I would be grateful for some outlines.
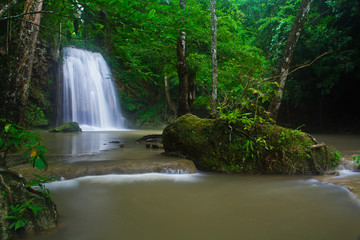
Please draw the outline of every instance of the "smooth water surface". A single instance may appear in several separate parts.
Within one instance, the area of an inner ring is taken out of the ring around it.
[[[157,160],[162,150],[155,149],[146,149],[144,143],[140,144],[136,143],[137,140],[145,135],[156,134],[161,134],[161,131],[157,130],[137,130],[135,131],[128,130],[124,131],[111,131],[97,132],[93,131],[77,133],[55,133],[45,132],[39,133],[42,139],[44,144],[49,150],[48,156],[51,158],[56,156],[58,161],[68,162],[91,161],[114,160],[123,160],[127,159],[132,160],[141,160],[150,156]],[[119,146],[123,144],[123,149]]]
[[[360,240],[360,202],[345,188],[315,180],[310,177],[288,176],[253,176],[206,174],[202,173],[177,175],[152,173],[147,174],[91,176],[52,183],[48,185],[54,195],[60,214],[60,225],[54,232],[29,236],[19,236],[15,239],[50,240],[102,240],[183,239],[275,239],[289,239]],[[146,149],[140,152],[140,147],[129,148],[126,156],[132,155],[133,160],[146,158],[146,152],[155,159],[157,152]],[[100,158],[118,150],[109,149],[92,155]],[[131,135],[123,134],[123,140],[131,142],[137,137],[135,130]]]

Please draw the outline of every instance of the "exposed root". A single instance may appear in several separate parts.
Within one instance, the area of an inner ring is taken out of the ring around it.
[[[314,144],[318,144],[318,141],[315,139],[316,138],[311,135],[307,133],[305,134],[312,140]]]
[[[328,149],[325,143],[321,142],[323,143],[318,143],[314,145],[308,146],[309,149],[312,150],[311,153],[311,157],[314,163],[316,169],[322,174],[326,171],[328,171],[328,167],[329,159]],[[323,147],[326,153],[326,170],[324,171],[316,161],[315,156],[314,158],[313,150],[318,149]],[[311,135],[307,135],[310,137],[311,137]]]
[[[7,189],[8,193],[8,197],[11,205],[13,205],[12,194],[12,192],[10,188],[5,182],[2,175],[0,175],[0,181],[3,186]]]
[[[1,169],[0,167],[0,172],[2,173],[6,173],[11,175],[15,177],[21,181],[28,191],[32,193],[42,197],[44,196],[42,192],[37,191],[30,187],[27,187],[27,182],[25,178],[20,174],[16,172],[6,168],[2,167]]]

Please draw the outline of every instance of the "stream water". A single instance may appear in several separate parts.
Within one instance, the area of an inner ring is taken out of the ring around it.
[[[173,174],[145,173],[147,174],[88,176],[69,180],[54,182],[47,185],[52,191],[60,213],[59,227],[54,232],[24,236],[17,236],[16,239],[39,240],[97,240],[184,239],[292,239],[360,240],[360,202],[346,189],[330,183],[321,182],[306,176],[250,176],[195,173],[197,174]],[[141,145],[133,144],[135,138],[146,132],[130,131],[131,132],[93,133],[92,137],[85,132],[79,135],[61,134],[46,141],[52,154],[60,161],[62,153],[66,162],[102,159],[124,158],[133,161],[148,159],[165,161],[168,157],[161,155],[161,150],[150,150]],[[117,137],[128,144],[125,150],[108,146]],[[348,151],[358,150],[359,139],[347,142],[355,145],[353,149],[347,144]],[[327,141],[329,136],[319,136],[320,140]],[[335,146],[341,151],[341,146]],[[346,136],[342,136],[346,142]]]

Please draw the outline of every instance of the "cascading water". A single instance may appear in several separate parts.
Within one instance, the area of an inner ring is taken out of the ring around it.
[[[111,78],[111,72],[106,62],[100,53],[91,52],[85,50],[69,47],[64,49],[63,78],[62,89],[62,122],[66,122],[73,121],[78,122],[81,127],[84,131],[105,130],[119,130],[124,129],[124,118],[121,113],[114,84]]]

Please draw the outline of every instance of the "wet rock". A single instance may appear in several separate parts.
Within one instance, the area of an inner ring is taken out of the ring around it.
[[[316,179],[320,181],[327,182],[340,186],[344,187],[354,194],[355,197],[359,200],[360,200],[360,183],[359,185],[360,178],[360,174],[356,174],[356,171],[349,170],[345,170],[351,173],[351,172],[354,174],[350,174],[347,176],[343,176],[338,172],[334,175],[327,175],[315,177]]]
[[[137,140],[136,139],[136,143],[147,142],[157,142],[161,143],[162,141],[162,134],[150,134],[152,135],[147,135],[142,137]]]
[[[49,132],[82,132],[82,130],[77,122],[70,122],[66,123],[56,128],[49,130]]]
[[[174,172],[181,172],[191,174],[196,173],[197,169],[192,161],[185,159],[174,158],[174,160],[168,161],[145,161],[147,160],[139,161],[123,161],[125,160],[117,161],[113,160],[90,162],[77,162],[69,164],[59,163],[50,165],[47,171],[42,174],[44,176],[57,176],[57,180],[66,179],[70,179],[84,176],[93,175],[120,174],[129,174],[150,173],[154,172],[159,173],[169,172],[169,168]],[[22,165],[11,168],[14,170],[22,174],[27,179],[31,179],[34,174],[41,174],[39,170],[33,168],[27,165]]]
[[[156,149],[161,149],[163,148],[162,139],[162,135],[160,134],[151,134],[153,135],[148,135],[144,136],[136,141],[136,143],[140,143],[145,142],[145,147],[149,149],[149,148]]]

